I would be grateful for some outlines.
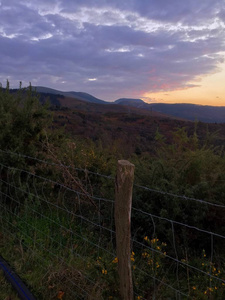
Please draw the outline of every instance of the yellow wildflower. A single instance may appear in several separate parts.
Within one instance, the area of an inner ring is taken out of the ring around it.
[[[106,269],[102,269],[102,274],[107,275],[107,270]]]
[[[115,259],[111,262],[114,263],[118,263],[118,258],[116,256]]]
[[[57,295],[57,299],[63,299],[64,292],[61,290],[60,290]]]
[[[147,252],[143,252],[142,255],[145,259],[148,255],[148,253]]]
[[[151,259],[149,260],[148,261],[148,265],[152,264],[153,262],[153,260]]]

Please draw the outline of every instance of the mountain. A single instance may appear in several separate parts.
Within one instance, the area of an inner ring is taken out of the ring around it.
[[[64,92],[62,91],[49,88],[40,86],[36,86],[32,88],[37,91],[39,93],[45,93],[58,95],[62,95],[65,97],[69,97],[74,98],[78,100],[94,103],[105,104],[109,103],[105,101],[97,98],[87,93],[81,92],[73,92],[75,91]]]
[[[120,99],[114,101],[114,103],[123,105],[127,105],[131,106],[138,107],[142,105],[146,104],[143,100],[139,99],[124,98],[120,98]]]
[[[190,104],[173,104],[157,103],[153,103],[149,104],[140,99],[124,98],[117,99],[113,102],[108,102],[97,98],[87,93],[81,92],[73,92],[75,91],[65,92],[41,86],[32,87],[39,93],[52,94],[57,95],[61,95],[67,98],[67,102],[65,99],[64,102],[68,107],[72,107],[75,99],[80,101],[84,101],[89,103],[96,104],[119,105],[131,107],[143,110],[152,112],[156,112],[177,118],[184,119],[192,121],[196,120],[209,123],[225,123],[225,106],[218,107],[214,106],[209,106]]]
[[[150,111],[153,111],[172,116],[192,121],[196,120],[209,123],[225,123],[225,106],[219,106],[221,107],[214,106],[210,106],[190,104],[176,104],[154,103],[150,104],[146,103],[140,99],[119,99],[115,101],[122,105],[126,105],[143,109]]]
[[[196,104],[171,104],[158,103],[154,104],[150,104],[151,108],[155,111],[172,115],[176,117],[180,117],[186,119],[194,121],[194,120],[198,120],[203,122],[212,123],[216,122],[219,123],[225,123],[225,106],[218,107],[216,106],[194,105]]]

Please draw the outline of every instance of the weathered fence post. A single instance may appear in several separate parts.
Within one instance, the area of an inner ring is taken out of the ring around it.
[[[133,285],[132,281],[131,260],[131,218],[132,196],[134,173],[134,165],[127,161],[123,160],[119,160],[118,162],[116,179],[115,186],[115,215],[116,237],[116,241],[118,264],[118,269],[120,284],[120,290],[121,296],[123,300],[133,300]]]

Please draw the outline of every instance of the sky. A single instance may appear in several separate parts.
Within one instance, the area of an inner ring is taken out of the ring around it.
[[[225,0],[68,0],[0,0],[0,81],[4,87],[8,78],[11,88],[18,88],[20,80],[26,87],[30,81],[33,86],[44,86],[64,91],[76,91],[86,92],[104,100],[111,101],[121,98],[140,98],[147,102],[184,103],[225,106]]]

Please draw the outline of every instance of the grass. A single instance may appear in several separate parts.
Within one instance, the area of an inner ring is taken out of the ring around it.
[[[24,216],[20,215],[12,220],[10,214],[4,216],[7,225],[2,231],[0,243],[0,253],[14,268],[33,294],[38,300],[55,299],[69,300],[80,299],[120,299],[118,288],[117,259],[106,252],[97,248],[70,234],[65,229],[55,226],[44,218],[31,218],[27,212]],[[212,299],[223,300],[225,293],[225,285],[217,282],[213,279],[210,284],[209,278],[193,271],[187,267],[179,266],[179,287],[176,276],[176,264],[171,264],[166,256],[168,245],[155,238],[151,240],[146,235],[143,242],[147,247],[131,253],[131,259],[136,299],[145,299],[154,293],[157,299],[173,299],[175,293],[162,284],[151,278],[155,276],[176,289],[181,290],[186,294],[190,295],[190,299]],[[212,269],[212,275],[224,278],[224,268],[214,265],[210,265],[210,259],[204,250],[201,257],[196,257],[191,261],[185,261],[201,269],[203,264],[206,272]],[[5,281],[4,277],[0,273],[1,290],[1,299],[17,300],[16,294],[12,290],[10,284]],[[85,239],[97,243],[97,235],[74,222],[73,231],[78,233]],[[61,220],[63,228],[70,223],[63,216],[55,215],[51,210],[51,218]],[[147,246],[157,250],[154,254]],[[109,245],[105,244],[108,251],[112,251]],[[50,215],[49,211],[45,211],[46,215]]]
[[[1,211],[4,228],[1,233],[0,248],[1,255],[11,264],[18,274],[38,300],[53,299],[61,299],[65,300],[80,299],[104,299],[103,294],[105,289],[109,289],[109,284],[105,282],[106,278],[102,273],[102,267],[97,262],[99,255],[105,255],[96,248],[98,239],[91,229],[89,232],[74,220],[72,224],[68,217],[66,218],[62,211],[60,216],[58,211],[54,209],[42,211],[42,215],[35,214],[31,205],[16,215],[8,210]]]
[[[0,296],[2,300],[19,300],[19,299],[16,292],[14,290],[11,285],[6,279],[2,270],[0,272]]]
[[[30,179],[30,175],[25,180],[26,185],[21,185],[20,189],[11,186],[7,201],[0,203],[0,253],[13,268],[38,300],[55,299],[67,300],[82,299],[98,299],[115,300],[120,299],[117,266],[117,261],[115,257],[115,236],[107,231],[104,227],[111,229],[113,221],[111,216],[112,206],[110,202],[99,203],[104,214],[104,219],[93,205],[75,197],[74,193],[61,187],[57,189],[44,181],[40,183]],[[177,295],[173,288],[190,296],[190,299],[214,299],[221,300],[225,298],[225,285],[205,275],[194,271],[186,265],[190,264],[207,273],[211,272],[214,277],[225,278],[225,269],[221,257],[216,259],[216,264],[211,263],[210,254],[205,252],[194,253],[190,246],[184,258],[182,251],[182,241],[175,240],[178,248],[180,264],[170,260],[167,254],[174,257],[174,248],[169,237],[166,241],[157,238],[154,232],[155,237],[145,235],[141,241],[141,233],[136,237],[142,245],[133,249],[131,256],[134,288],[136,300],[148,299],[154,294],[157,299],[174,299]],[[9,286],[1,277],[4,299],[10,296],[15,297],[12,293]],[[17,177],[13,175],[11,182],[15,185]],[[182,266],[182,257],[187,264]],[[28,192],[23,192],[27,186]],[[154,281],[154,276],[160,280]],[[98,226],[92,225],[97,222]],[[144,220],[147,225],[148,220]]]

